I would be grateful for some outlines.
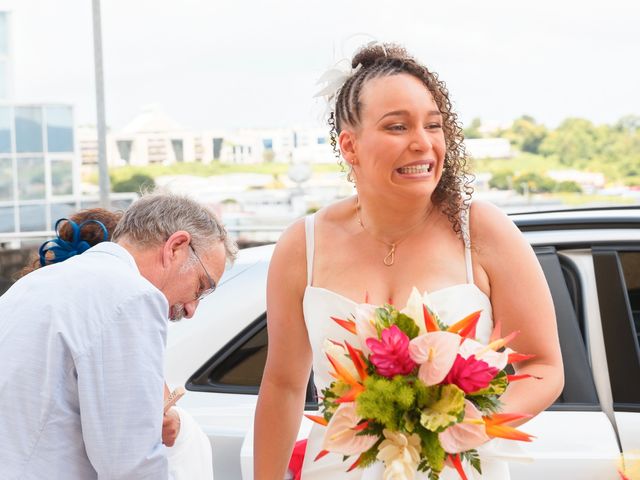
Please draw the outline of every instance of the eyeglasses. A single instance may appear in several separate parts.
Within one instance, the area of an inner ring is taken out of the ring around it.
[[[202,267],[208,279],[210,287],[202,291],[195,296],[198,301],[204,300],[203,299],[214,291],[215,291],[217,285],[210,275],[209,275],[207,270],[203,263],[197,254],[195,250],[191,244],[189,244],[192,251],[198,261]]]

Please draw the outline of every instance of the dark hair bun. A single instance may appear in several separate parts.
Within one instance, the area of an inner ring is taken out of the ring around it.
[[[383,62],[388,59],[398,59],[402,60],[411,59],[413,58],[407,53],[406,49],[396,44],[388,43],[376,43],[378,42],[366,45],[356,52],[351,62],[352,68],[356,68],[360,64],[363,68],[367,68],[377,63]]]
[[[81,210],[68,218],[79,225],[90,220],[98,221],[102,223],[106,229],[108,234],[109,241],[113,232],[122,215],[122,212],[114,212],[100,208]],[[94,222],[88,222],[82,228],[80,234],[80,239],[86,241],[89,245],[93,246],[105,240],[104,231],[100,225]],[[67,241],[72,241],[73,237],[73,230],[67,221],[60,225],[59,232],[60,238]]]

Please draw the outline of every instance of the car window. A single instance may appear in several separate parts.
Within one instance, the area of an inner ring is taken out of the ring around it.
[[[620,252],[619,255],[630,306],[632,315],[636,337],[640,340],[640,252],[636,251],[630,252]]]
[[[217,353],[212,357],[187,381],[186,386],[188,390],[224,393],[247,394],[257,395],[259,390],[266,361],[268,341],[268,336],[266,322],[266,313],[264,313],[235,337]],[[317,409],[317,395],[313,381],[313,373],[311,373],[307,387],[306,400],[306,409]]]
[[[640,411],[640,384],[637,380],[640,376],[640,351],[638,335],[638,291],[640,271],[638,267],[640,262],[640,246],[603,246],[592,248],[604,342],[614,406],[619,411]]]
[[[252,386],[259,386],[261,382],[262,376],[267,354],[267,331],[266,326],[246,339],[246,341],[237,346],[211,373],[210,379],[213,383],[227,385]]]
[[[550,409],[573,409],[590,410],[598,408],[598,399],[586,351],[582,325],[582,310],[577,308],[580,303],[581,294],[578,273],[569,259],[559,255],[554,247],[547,246],[534,249],[550,289],[551,295],[553,300],[563,361],[565,382],[563,391]]]

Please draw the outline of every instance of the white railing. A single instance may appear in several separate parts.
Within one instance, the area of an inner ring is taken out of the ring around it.
[[[232,225],[226,227],[227,231],[235,238],[241,237],[248,240],[253,240],[251,234],[262,233],[273,233],[273,240],[274,242],[286,226],[280,225]],[[19,232],[0,233],[0,248],[2,248],[2,244],[9,244],[14,248],[19,248],[19,244],[23,241],[52,238],[56,236],[55,231],[51,230],[45,231]],[[263,240],[263,235],[258,235],[262,237],[255,240]]]

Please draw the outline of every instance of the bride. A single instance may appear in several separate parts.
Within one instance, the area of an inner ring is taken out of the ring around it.
[[[281,480],[284,476],[303,412],[306,386],[312,366],[318,393],[332,382],[324,351],[326,339],[343,341],[349,333],[330,320],[330,315],[346,319],[360,303],[405,305],[413,286],[426,293],[444,322],[450,324],[473,311],[484,310],[477,327],[477,339],[487,344],[493,332],[521,332],[511,346],[517,351],[536,354],[535,358],[518,364],[518,373],[539,376],[512,384],[502,398],[505,412],[538,414],[559,396],[563,385],[563,370],[552,301],[543,273],[530,246],[510,220],[498,209],[487,202],[470,202],[471,188],[466,181],[466,163],[461,130],[443,82],[399,46],[375,44],[364,47],[352,58],[351,71],[335,96],[335,110],[329,118],[332,139],[346,162],[357,193],[291,225],[278,242],[270,266],[267,291],[269,349],[255,417],[255,479]],[[314,424],[308,441],[301,479],[359,479],[364,473],[360,469],[345,473],[350,464],[334,453],[314,461],[321,448],[325,428]],[[508,465],[483,457],[484,478],[509,479]],[[446,466],[440,478],[458,478],[454,471]]]

